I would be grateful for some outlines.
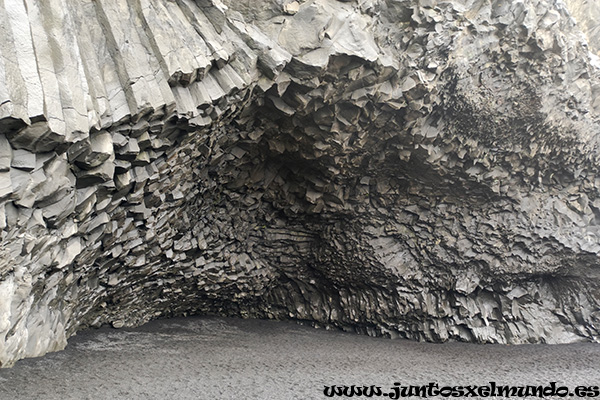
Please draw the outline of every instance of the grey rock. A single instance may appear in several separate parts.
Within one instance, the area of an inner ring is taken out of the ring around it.
[[[15,148],[24,149],[34,152],[42,152],[55,150],[59,146],[65,141],[65,136],[57,135],[55,132],[51,131],[46,122],[36,122],[31,125],[23,128],[17,131],[12,131],[7,134],[8,139]]]
[[[70,162],[74,162],[75,160],[80,159],[84,160],[88,156],[90,155],[91,151],[91,143],[88,137],[86,139],[76,142],[71,145],[70,146],[67,151],[68,158]]]
[[[579,1],[573,0],[566,0],[565,3],[569,11],[576,21],[579,27],[586,37],[588,46],[596,55],[600,57],[600,25],[598,21],[600,21],[600,6],[595,2],[588,0]],[[548,10],[541,20],[540,25],[545,28],[550,28],[560,22],[560,14],[553,10]]]
[[[0,2],[0,231],[0,366],[65,347],[67,337],[86,325],[135,326],[157,317],[195,313],[303,320],[321,326],[369,334],[433,341],[455,340],[506,343],[598,341],[600,232],[599,123],[600,64],[597,57],[597,3],[581,0],[538,0],[479,2],[421,0],[338,2],[324,0],[268,2],[201,0],[117,2],[112,0],[50,1]]]
[[[117,158],[130,161],[136,158],[140,150],[138,144],[137,139],[133,138],[129,138],[129,139],[126,145],[117,150],[116,155],[117,153]]]
[[[84,168],[94,168],[105,162],[107,160],[114,154],[112,136],[108,131],[101,131],[90,136],[89,143],[89,147],[75,158],[73,159],[77,165]]]
[[[11,163],[11,167],[19,169],[26,171],[32,171],[36,166],[36,155],[27,150],[21,149],[16,149],[13,153],[13,157]]]
[[[97,167],[87,170],[82,170],[76,173],[77,181],[77,188],[83,188],[88,186],[95,185],[108,182],[112,180],[114,175],[115,167],[113,163],[109,161],[110,162],[106,162]]]
[[[0,172],[5,172],[9,171],[12,161],[12,150],[8,141],[5,136],[1,135],[0,138]]]
[[[3,199],[7,199],[9,195],[13,194],[13,186],[11,178],[11,174],[7,172],[0,172],[0,198]]]
[[[117,190],[121,190],[125,188],[130,187],[133,182],[132,179],[131,173],[130,171],[126,171],[126,172],[119,174],[115,176],[115,183]]]

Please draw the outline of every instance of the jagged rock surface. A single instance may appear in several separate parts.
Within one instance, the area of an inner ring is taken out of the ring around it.
[[[596,56],[600,56],[600,8],[597,3],[592,0],[564,0],[572,17],[576,19],[578,25],[584,35],[589,48]]]
[[[370,0],[357,3],[328,0],[247,2],[210,0],[93,0],[6,0],[0,9],[0,364],[10,366],[15,360],[62,348],[77,329],[109,323],[116,327],[136,325],[157,317],[198,313],[292,319],[367,333],[437,341],[450,339],[499,343],[560,342],[598,338],[599,309],[600,201],[599,193],[600,73],[579,29],[561,0]]]

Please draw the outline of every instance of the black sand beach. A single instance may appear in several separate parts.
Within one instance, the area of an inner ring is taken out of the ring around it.
[[[375,338],[340,332],[320,330],[285,322],[195,317],[156,321],[136,329],[120,329],[105,328],[81,332],[70,340],[66,350],[35,359],[21,360],[11,369],[0,370],[0,399],[61,399],[320,399],[328,398],[322,393],[326,385],[377,385],[387,390],[396,382],[406,385],[426,385],[430,382],[437,382],[441,385],[483,385],[493,381],[500,385],[547,385],[551,380],[572,388],[578,385],[600,385],[600,345],[589,343],[562,345],[530,345],[514,346],[455,343],[435,344]]]

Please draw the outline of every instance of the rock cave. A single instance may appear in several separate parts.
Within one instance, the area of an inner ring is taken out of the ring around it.
[[[3,0],[0,11],[0,366],[61,349],[78,330],[110,324],[116,328],[138,326],[152,319],[190,315],[213,315],[291,320],[365,334],[441,342],[451,340],[487,343],[563,343],[600,340],[600,61],[600,3],[589,0],[252,0]]]

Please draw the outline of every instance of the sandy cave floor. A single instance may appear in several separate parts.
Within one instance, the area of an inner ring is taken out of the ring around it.
[[[35,359],[21,360],[11,369],[0,370],[0,399],[96,399],[328,399],[323,393],[325,385],[378,385],[387,390],[395,381],[408,385],[424,385],[435,381],[442,385],[462,385],[485,384],[491,381],[504,385],[546,385],[551,380],[571,387],[600,385],[600,345],[589,343],[562,345],[532,345],[514,346],[455,343],[435,344],[367,337],[343,332],[321,330],[286,322],[249,320],[209,317],[192,317],[155,321],[135,329],[114,329],[107,327],[81,332],[70,340],[66,350]]]

